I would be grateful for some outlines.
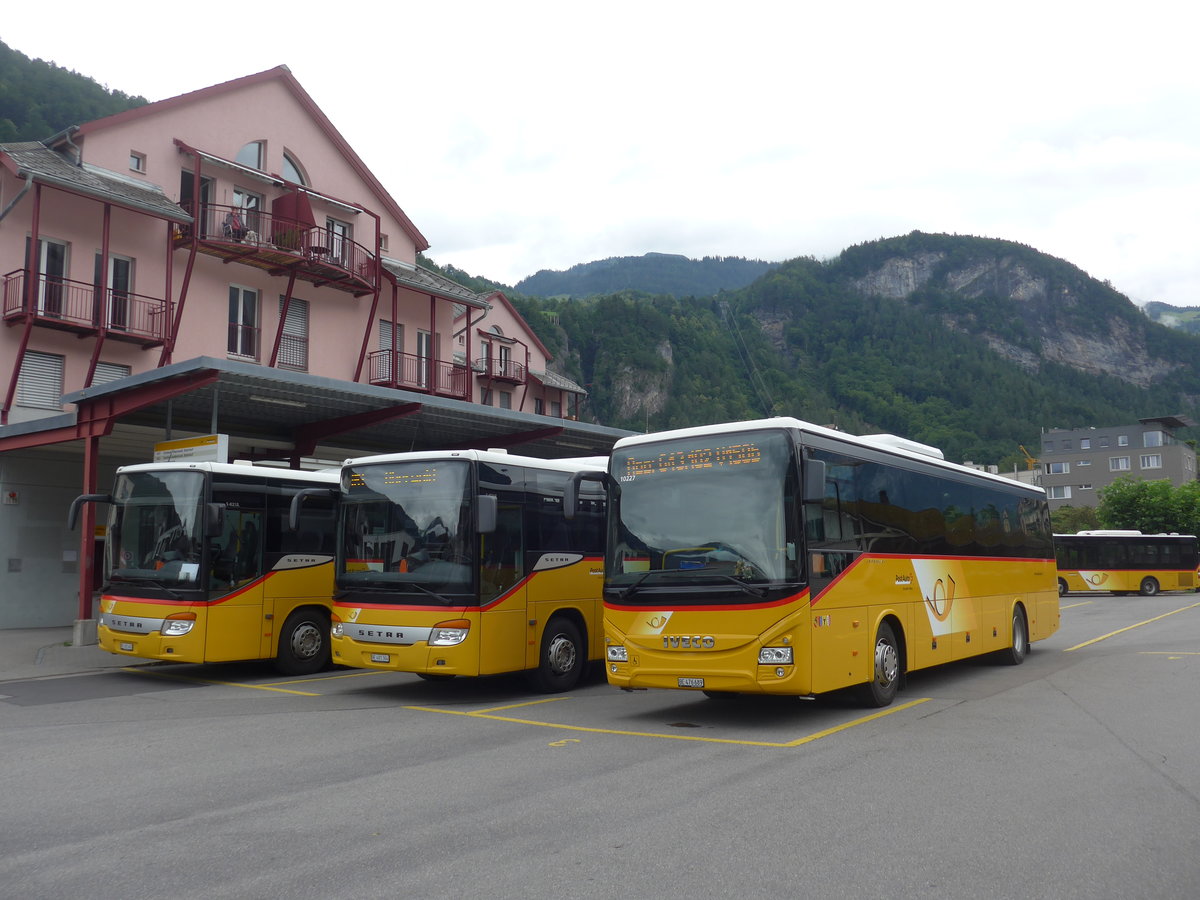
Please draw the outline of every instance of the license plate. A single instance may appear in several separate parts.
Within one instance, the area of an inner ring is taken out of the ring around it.
[[[695,677],[678,677],[678,686],[688,688],[703,688],[705,683],[703,678]]]
[[[381,663],[386,663],[390,661],[390,657],[388,654],[378,653],[372,653],[370,657],[372,662]]]
[[[120,649],[123,651],[132,652],[134,649],[134,644],[130,642],[120,642]]]

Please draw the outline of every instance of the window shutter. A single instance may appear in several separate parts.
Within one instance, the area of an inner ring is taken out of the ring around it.
[[[128,365],[101,362],[97,364],[92,381],[93,386],[109,383],[131,375],[131,367]]]
[[[28,351],[23,359],[18,381],[17,404],[21,406],[58,410],[62,408],[61,399],[63,391],[64,356]]]

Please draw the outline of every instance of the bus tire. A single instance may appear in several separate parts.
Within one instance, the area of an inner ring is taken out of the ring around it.
[[[538,690],[545,693],[556,693],[570,690],[578,683],[587,664],[587,656],[580,630],[571,619],[565,616],[556,616],[551,618],[543,633],[540,649],[538,667],[531,672],[532,685]]]
[[[312,674],[327,667],[330,660],[330,624],[327,612],[314,608],[301,608],[291,613],[285,621],[280,633],[275,665],[281,673],[289,675],[303,675]]]
[[[1000,652],[1002,662],[1007,665],[1020,665],[1025,659],[1029,651],[1028,627],[1023,609],[1019,606],[1014,606],[1010,634],[1011,641],[1010,646]]]
[[[1139,593],[1143,596],[1154,596],[1159,593],[1160,587],[1156,579],[1152,577],[1145,577],[1140,584]]]
[[[899,647],[893,628],[888,622],[881,622],[876,635],[872,657],[872,679],[859,687],[859,695],[864,705],[871,707],[885,707],[891,704],[897,694],[901,677],[901,665]]]
[[[1068,592],[1068,586],[1065,580],[1066,579],[1058,578],[1058,593],[1060,597],[1065,596]]]

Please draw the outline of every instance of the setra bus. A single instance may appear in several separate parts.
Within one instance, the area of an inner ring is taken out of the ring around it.
[[[332,497],[307,506],[294,531],[288,527],[292,496],[303,490],[337,485],[337,471],[311,472],[238,464],[177,462],[131,465],[118,468],[112,494],[83,495],[73,502],[69,516],[72,529],[83,502],[109,503],[98,631],[99,646],[114,654],[151,659],[201,663],[270,659],[286,674],[308,674],[326,667],[329,661],[329,608],[332,601],[336,510]]]
[[[1060,596],[1069,592],[1106,591],[1120,596],[1135,592],[1152,597],[1162,591],[1193,591],[1197,585],[1197,570],[1200,565],[1200,552],[1197,536],[1177,534],[1144,534],[1135,530],[1088,530],[1072,535],[1054,534]]]
[[[868,705],[889,705],[909,671],[991,652],[1010,664],[1022,663],[1031,641],[1046,638],[1060,626],[1049,512],[1043,490],[950,463],[936,449],[891,436],[855,437],[790,418],[776,418],[621,438],[612,449],[607,473],[585,473],[576,480],[604,480],[609,496],[604,612],[607,678],[622,689],[679,688],[723,697],[736,692],[806,696],[855,686]]]
[[[349,460],[343,465],[340,484],[336,597],[332,610],[332,659],[336,664],[414,673],[428,681],[525,671],[537,689],[551,693],[573,688],[589,662],[600,659],[602,643],[600,620],[605,493],[598,485],[579,499],[578,514],[569,522],[563,514],[564,486],[577,471],[595,469],[605,458],[543,460],[494,451],[464,450],[443,452],[409,452]]]

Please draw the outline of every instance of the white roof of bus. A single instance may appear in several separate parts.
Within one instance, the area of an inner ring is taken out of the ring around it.
[[[193,462],[172,462],[148,463],[120,466],[116,473],[192,470],[221,474],[235,474],[277,478],[326,484],[337,483],[339,476],[338,469],[328,468],[316,471],[310,470],[297,470],[273,466],[259,466],[241,463]]]
[[[515,465],[557,471],[604,471],[607,467],[607,457],[600,456],[556,459],[547,459],[510,454],[500,450],[479,450],[470,449],[449,451],[417,451],[386,454],[347,459],[342,466],[444,460],[472,460],[495,465]]]
[[[614,446],[614,450],[636,445],[675,439],[740,432],[776,429],[795,429],[853,445],[883,451],[982,479],[1028,489],[1037,493],[1045,493],[1043,488],[947,461],[936,448],[892,435],[856,436],[791,417],[774,417],[764,419],[708,425],[626,437],[619,439]],[[915,448],[926,448],[924,453]]]

